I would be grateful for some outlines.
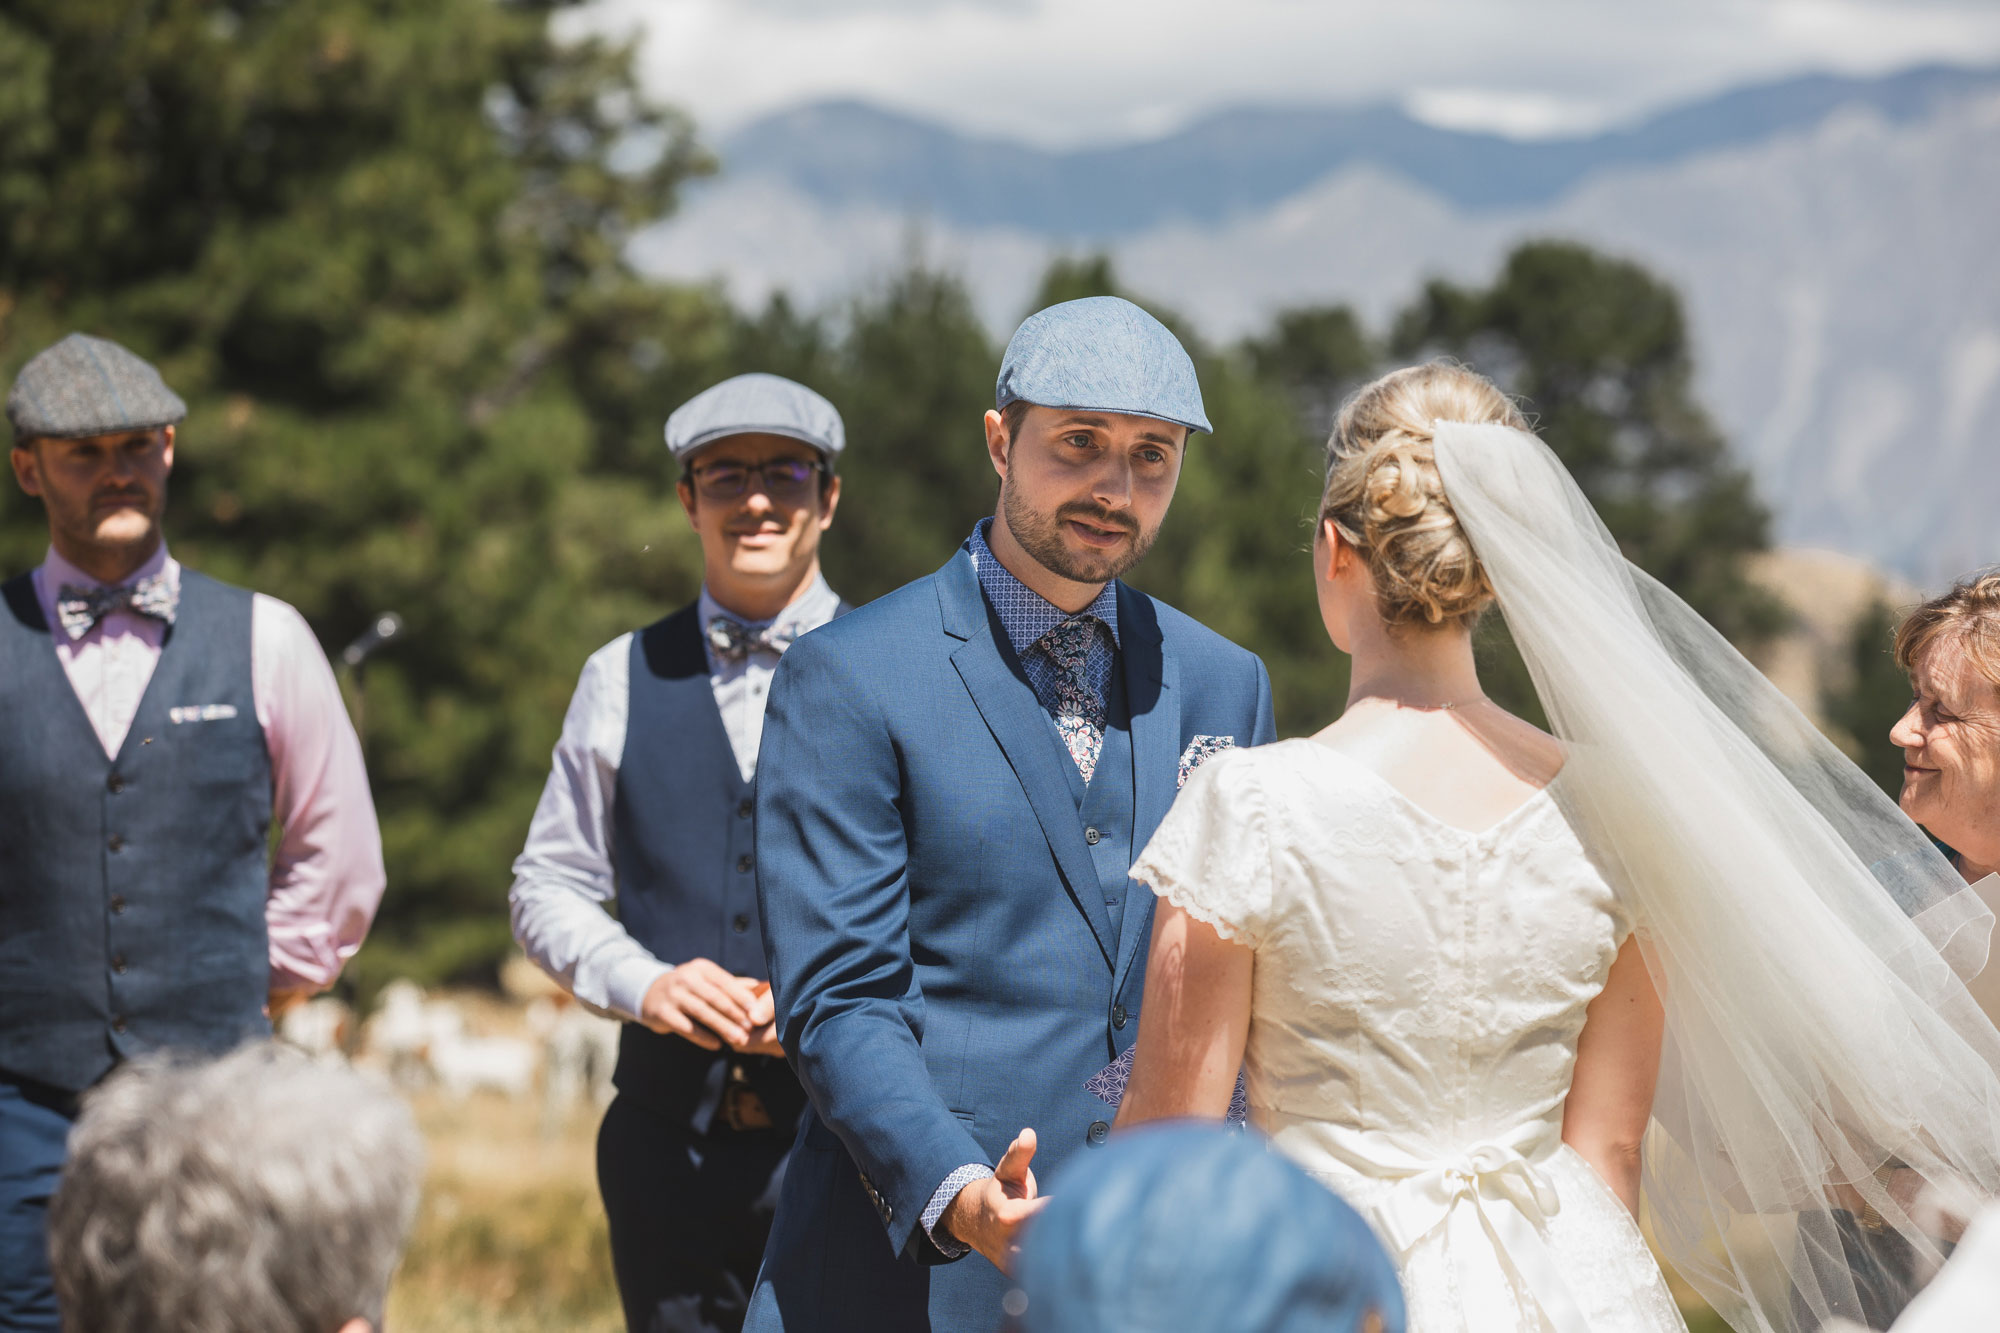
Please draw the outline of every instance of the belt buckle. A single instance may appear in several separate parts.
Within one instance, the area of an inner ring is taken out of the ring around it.
[[[718,1112],[726,1125],[734,1132],[770,1129],[773,1123],[768,1110],[761,1097],[749,1083],[747,1071],[741,1064],[732,1064],[729,1069]]]

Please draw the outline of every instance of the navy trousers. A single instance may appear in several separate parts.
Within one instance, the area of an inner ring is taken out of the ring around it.
[[[0,1072],[0,1333],[58,1333],[59,1323],[46,1243],[46,1214],[64,1160],[68,1133],[77,1113],[76,1096]]]
[[[719,1123],[702,1136],[621,1092],[607,1110],[596,1145],[599,1185],[607,1215],[615,1274],[630,1333],[739,1333],[770,1228],[792,1138],[791,1128],[731,1131]]]

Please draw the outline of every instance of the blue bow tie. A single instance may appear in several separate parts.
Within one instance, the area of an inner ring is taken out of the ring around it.
[[[765,651],[781,656],[796,638],[796,632],[791,628],[774,625],[755,630],[738,621],[717,615],[710,622],[706,630],[707,643],[721,661],[735,661],[744,659],[753,651]]]
[[[178,593],[163,573],[120,586],[85,587],[69,584],[60,585],[56,606],[58,617],[69,639],[74,642],[91,631],[106,615],[123,609],[173,625],[177,613]]]

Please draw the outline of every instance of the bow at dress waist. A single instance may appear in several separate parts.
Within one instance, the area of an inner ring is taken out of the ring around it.
[[[1366,1189],[1365,1198],[1350,1200],[1367,1211],[1401,1266],[1425,1239],[1443,1231],[1452,1262],[1464,1276],[1463,1291],[1478,1288],[1471,1270],[1486,1251],[1497,1257],[1504,1277],[1524,1304],[1538,1307],[1557,1333],[1588,1333],[1588,1325],[1543,1234],[1548,1219],[1558,1214],[1562,1202],[1545,1166],[1562,1147],[1559,1122],[1530,1120],[1503,1134],[1443,1150],[1414,1148],[1398,1136],[1255,1107],[1251,1117],[1279,1150],[1338,1189],[1345,1175],[1387,1184],[1387,1189]]]

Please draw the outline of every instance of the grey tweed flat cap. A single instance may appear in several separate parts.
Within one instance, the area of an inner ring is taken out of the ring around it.
[[[149,363],[115,342],[74,332],[26,362],[7,396],[6,411],[17,441],[40,437],[81,437],[151,429],[181,422],[187,413],[186,403],[166,386],[157,370]]]
[[[844,449],[844,425],[836,408],[820,394],[791,380],[768,373],[748,373],[725,380],[695,396],[670,415],[665,426],[665,441],[676,459],[684,462],[694,451],[728,436],[752,433],[774,434],[800,440],[832,459]]]
[[[1192,361],[1174,334],[1142,308],[1121,298],[1105,296],[1073,300],[1045,308],[1022,322],[1007,346],[996,387],[996,406],[1003,410],[1014,400],[1052,407],[1148,416],[1212,434]]]

